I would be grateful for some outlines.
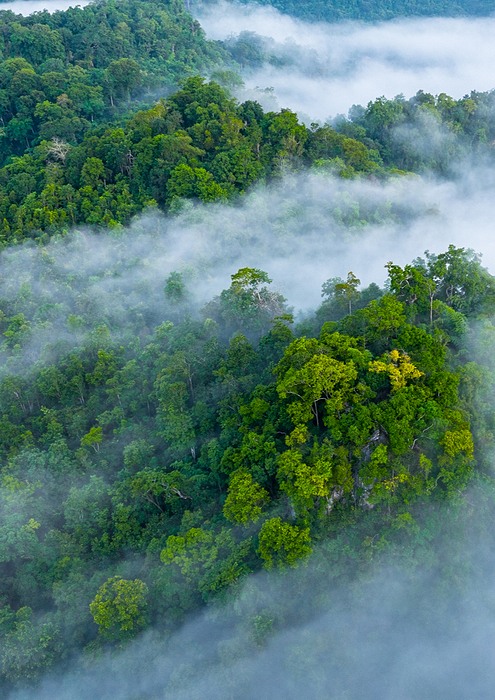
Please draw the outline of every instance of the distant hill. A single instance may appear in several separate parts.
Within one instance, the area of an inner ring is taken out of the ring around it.
[[[495,12],[495,0],[468,0],[464,2],[459,0],[318,0],[256,0],[258,5],[269,5],[284,13],[307,20],[316,20],[333,21],[354,19],[371,21],[376,20],[383,20],[408,16],[416,17],[421,16],[485,16]],[[244,4],[248,4],[250,0],[242,0]]]

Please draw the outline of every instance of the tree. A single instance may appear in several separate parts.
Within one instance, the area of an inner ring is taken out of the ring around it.
[[[38,679],[61,656],[63,649],[60,628],[47,616],[38,620],[33,620],[31,608],[23,607],[16,612],[13,628],[4,636],[0,653],[0,669],[5,678],[12,683],[26,682],[32,682]]]
[[[186,494],[187,480],[179,471],[175,470],[168,472],[163,472],[158,470],[146,469],[136,473],[130,480],[129,484],[131,493],[135,497],[141,497],[160,511],[162,513],[167,505],[178,500],[190,500],[190,496]]]
[[[215,180],[212,174],[202,167],[192,167],[186,164],[177,165],[171,172],[166,186],[167,198],[170,204],[180,198],[195,198],[205,202],[210,202],[227,198],[227,191],[219,184]]]
[[[232,522],[244,525],[259,520],[262,512],[262,508],[268,501],[268,492],[262,487],[254,481],[252,476],[248,471],[240,469],[235,472],[231,475],[228,494],[224,504],[223,511],[226,518]]]
[[[340,297],[347,303],[348,309],[348,313],[352,314],[352,305],[353,301],[359,298],[358,288],[360,284],[360,281],[351,270],[348,274],[345,282],[339,282],[335,284],[335,295],[338,299]]]
[[[51,141],[47,143],[47,156],[55,161],[59,161],[64,165],[68,153],[71,147],[67,142],[62,139],[58,137],[54,137]]]
[[[410,314],[414,320],[416,314],[425,312],[426,308],[429,308],[429,312],[430,326],[433,322],[433,301],[437,293],[437,287],[435,281],[427,277],[425,273],[425,269],[418,266],[406,265],[403,269],[389,261],[386,266],[389,275],[390,289],[399,300],[404,302],[411,310]]]
[[[286,565],[295,566],[298,561],[309,556],[312,550],[309,528],[302,528],[283,521],[278,517],[265,521],[260,531],[258,552],[263,561],[266,569],[286,567]]]
[[[140,85],[142,77],[140,66],[134,59],[128,58],[121,58],[111,62],[106,70],[107,77],[112,105],[114,96],[125,97],[130,102],[132,91]]]
[[[94,426],[90,428],[89,432],[82,437],[80,443],[82,447],[91,447],[96,452],[98,452],[100,448],[100,445],[103,439],[103,431],[101,426]]]
[[[267,332],[274,318],[283,314],[285,310],[285,298],[277,292],[272,291],[267,287],[272,281],[265,271],[255,268],[242,268],[231,276],[232,283],[229,289],[225,291],[205,308],[207,312],[219,317],[226,325],[229,331],[235,330],[258,336]]]
[[[89,608],[95,622],[99,626],[99,631],[102,636],[112,640],[122,640],[135,635],[145,626],[147,618],[147,605],[148,587],[141,579],[129,580],[124,579],[119,576],[110,577],[99,589],[94,599],[90,604]]]
[[[180,321],[186,308],[189,298],[188,292],[182,274],[179,272],[173,271],[167,278],[164,288],[164,294],[168,304],[168,313],[170,318],[175,322]]]
[[[435,282],[437,289],[437,297],[455,310],[466,313],[472,313],[488,303],[493,304],[495,293],[495,283],[493,277],[480,265],[480,257],[469,249],[460,248],[450,245],[446,252],[436,255],[426,252],[427,270],[429,277]]]
[[[218,546],[216,546],[214,533],[208,530],[201,528],[192,528],[183,535],[173,535],[168,537],[166,547],[160,552],[160,558],[163,563],[175,563],[180,569],[185,578],[192,582],[196,580],[207,570],[214,564],[218,557]]]
[[[188,530],[184,535],[172,536],[168,537],[166,547],[161,551],[160,558],[164,564],[177,566],[188,583],[196,586],[206,600],[212,594],[236,582],[246,570],[243,560],[250,548],[249,540],[237,544],[228,528],[215,533],[207,529],[194,527]]]
[[[104,534],[108,528],[110,520],[109,516],[110,508],[109,488],[102,478],[95,475],[91,475],[88,482],[78,487],[72,486],[63,505],[63,510],[65,522],[65,526],[75,541],[85,548],[95,544]]]
[[[291,500],[298,515],[304,518],[313,511],[323,510],[329,513],[334,502],[351,490],[353,484],[349,462],[345,455],[345,451],[332,446],[329,440],[324,440],[320,445],[316,441],[310,450],[305,454],[294,446],[281,454],[278,461],[279,467],[277,475],[281,490],[287,494]]]
[[[321,420],[320,402],[323,407],[323,414],[325,419],[343,411],[351,400],[358,373],[352,361],[343,362],[332,357],[328,349],[315,339],[308,339],[303,337],[295,340],[287,349],[282,359],[275,369],[278,378],[277,391],[280,397],[288,401],[287,411],[296,425],[304,425],[313,419],[319,428]]]
[[[101,190],[106,184],[106,173],[104,165],[101,159],[92,157],[86,160],[81,170],[81,184],[92,188],[96,190]]]
[[[165,297],[173,304],[180,305],[184,303],[186,295],[186,287],[183,279],[183,275],[179,272],[172,272],[168,277],[164,289]]]
[[[287,109],[282,109],[280,113],[273,113],[271,112],[266,115],[268,143],[267,148],[269,157],[275,166],[281,163],[290,163],[300,158],[303,154],[304,145],[308,137],[308,131],[303,125],[299,124],[297,116],[295,113]]]
[[[171,382],[169,372],[163,371],[158,377],[155,383],[155,388],[159,404],[157,412],[157,421],[161,434],[172,454],[179,458],[188,452],[194,451],[195,439],[195,432],[193,422],[187,404],[188,390],[184,381]]]
[[[390,262],[386,266],[389,272],[390,288],[398,298],[414,310],[412,316],[428,313],[429,325],[433,325],[435,311],[442,307],[436,302],[442,302],[457,312],[471,313],[483,307],[487,308],[492,305],[495,297],[495,286],[493,279],[480,263],[480,257],[471,250],[450,245],[447,251],[438,255],[425,252],[425,259],[418,258],[413,263],[402,268]]]
[[[393,391],[397,391],[406,386],[409,380],[416,379],[424,375],[423,373],[415,367],[406,353],[402,353],[395,349],[387,353],[385,360],[378,360],[371,362],[369,368],[371,372],[382,373],[388,373],[390,382]]]

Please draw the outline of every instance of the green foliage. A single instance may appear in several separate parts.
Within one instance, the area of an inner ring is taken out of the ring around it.
[[[179,569],[187,584],[197,587],[204,599],[208,600],[211,596],[236,583],[241,576],[246,572],[246,567],[243,561],[249,548],[249,541],[238,545],[229,531],[225,529],[217,533],[201,528],[193,527],[187,531],[185,535],[171,536],[167,539],[166,547],[160,552],[160,560],[167,565],[173,564]]]
[[[340,499],[344,494],[351,491],[353,483],[349,464],[342,451],[334,448],[329,441],[325,440],[319,446],[316,442],[305,457],[298,449],[290,449],[280,455],[279,462],[278,478],[281,490],[287,494],[291,500],[298,515],[305,517],[315,509],[321,513],[331,511],[334,501]],[[290,437],[294,439],[295,430]]]
[[[32,619],[32,611],[28,608],[20,608],[15,615],[12,629],[4,636],[0,658],[0,668],[5,678],[14,683],[29,683],[39,679],[42,674],[56,661],[61,651],[62,643],[60,632],[55,623],[48,618],[37,621]]]
[[[120,98],[128,100],[133,80],[120,68],[131,67],[137,76],[137,62],[127,58],[113,61],[106,70],[112,88],[105,87],[112,103],[105,112],[103,102],[99,117],[104,124],[100,129],[94,128],[94,114],[91,122],[74,115],[74,104],[65,92],[53,102],[40,93],[40,101],[33,106],[35,121],[30,118],[20,122],[14,114],[4,130],[12,139],[3,139],[6,157],[17,154],[18,159],[0,169],[0,193],[5,188],[0,204],[5,240],[19,240],[38,231],[54,232],[78,223],[112,226],[127,222],[133,214],[152,204],[176,209],[185,197],[206,202],[230,198],[256,181],[276,171],[285,156],[288,137],[274,127],[278,114],[264,115],[261,110],[252,112],[250,121],[243,120],[245,106],[236,104],[219,85],[207,84],[200,78],[188,78],[181,90],[167,100],[128,117],[122,126],[113,124],[111,107]],[[91,80],[80,67],[63,84],[71,94],[72,79]],[[293,128],[305,134],[305,129],[292,114]],[[296,149],[298,158],[303,159],[303,151]]]
[[[318,426],[320,422],[320,403],[324,404],[325,414],[336,415],[343,411],[351,395],[351,390],[357,378],[357,372],[353,362],[343,362],[332,357],[325,352],[326,348],[313,339],[300,338],[290,345],[276,371],[280,378],[277,384],[277,391],[282,399],[290,397],[288,412],[295,424],[306,423],[313,418]]]
[[[423,376],[423,373],[414,366],[407,354],[401,353],[397,350],[392,350],[385,359],[389,361],[376,360],[370,363],[369,368],[371,372],[382,373],[387,373],[391,384],[392,392],[397,391],[405,387],[409,381]]]
[[[103,438],[103,431],[101,426],[93,426],[86,435],[81,438],[81,447],[91,447],[94,451],[98,452]]]
[[[487,158],[495,136],[493,92],[456,99],[419,93],[413,98],[378,99],[331,125],[305,127],[291,110],[265,113],[253,100],[239,105],[220,84],[199,78],[196,71],[219,66],[221,84],[238,84],[224,47],[208,42],[181,3],[122,0],[25,18],[2,12],[0,80],[0,213],[1,243],[15,259],[15,244],[31,236],[41,247],[39,274],[29,282],[10,280],[0,304],[0,691],[34,681],[56,663],[103,645],[124,641],[153,623],[160,634],[179,625],[199,606],[236,592],[239,581],[251,571],[297,565],[308,557],[316,540],[329,559],[330,582],[360,568],[387,546],[410,560],[431,536],[422,514],[461,496],[476,474],[492,469],[482,450],[495,444],[493,401],[494,279],[471,250],[451,246],[441,254],[427,253],[403,267],[389,262],[386,291],[373,284],[363,290],[354,272],[324,282],[322,307],[294,330],[286,302],[263,270],[244,266],[231,276],[231,284],[201,310],[192,307],[191,271],[162,272],[155,302],[146,307],[148,267],[139,277],[137,300],[113,315],[112,302],[130,288],[93,298],[85,286],[86,266],[57,270],[46,242],[80,223],[114,230],[116,264],[110,273],[105,263],[91,273],[110,290],[139,264],[125,255],[118,227],[148,206],[174,212],[188,199],[211,203],[233,200],[255,183],[312,166],[344,178],[385,178],[398,169],[446,173],[463,151]],[[354,201],[343,189],[332,209],[332,217],[357,236],[362,225],[399,219],[390,202],[379,206]],[[452,152],[419,154],[396,137],[402,127],[425,129],[431,123],[455,138]],[[262,645],[278,619],[267,610],[239,622],[252,644]],[[244,35],[228,49],[244,66],[263,62],[265,47],[256,37]],[[149,105],[152,92],[165,86],[170,97]],[[46,290],[58,285],[63,277],[63,292],[55,301]],[[480,338],[472,363],[473,341]]]
[[[253,480],[252,476],[248,471],[238,470],[231,475],[228,493],[223,508],[223,512],[226,518],[232,522],[244,525],[250,522],[254,522],[258,521],[261,515],[263,506],[268,500],[268,492]]]
[[[265,568],[270,569],[274,567],[294,566],[302,559],[308,556],[311,552],[311,541],[309,528],[302,528],[283,521],[279,517],[266,520],[259,533],[259,546],[258,551],[264,563]]]
[[[226,66],[232,60],[218,43],[207,42],[198,26],[179,4],[165,5],[153,0],[140,4],[140,13],[133,12],[132,0],[127,0],[107,13],[103,3],[38,17],[38,22],[5,14],[0,20],[6,34],[13,30],[14,40],[7,43],[0,70],[1,89],[5,99],[0,147],[0,240],[2,244],[63,232],[77,224],[113,228],[128,221],[144,208],[157,206],[173,212],[182,208],[185,198],[206,202],[231,200],[254,184],[306,166],[329,167],[341,177],[386,176],[383,164],[421,169],[421,162],[403,163],[405,157],[388,143],[389,133],[406,108],[402,102],[379,103],[365,112],[366,125],[348,122],[307,129],[289,109],[265,113],[256,102],[237,103],[223,87],[192,74],[216,64]],[[359,302],[355,279],[336,291],[349,312]],[[182,88],[166,99],[150,105],[150,93],[158,87],[175,85],[182,80]],[[480,111],[486,116],[488,95],[472,97],[469,109],[473,120]],[[459,111],[439,99],[439,118],[451,119]],[[45,60],[44,53],[51,45],[54,55]],[[98,44],[92,39],[96,32],[100,38]]]
[[[106,581],[99,589],[94,599],[90,604],[89,608],[95,622],[99,627],[100,633],[105,637],[118,640],[135,635],[145,624],[146,620],[148,588],[144,582],[138,579],[132,580],[126,580],[118,576],[114,576]]]
[[[306,128],[290,110],[265,113],[255,102],[237,103],[221,86],[196,76],[185,79],[180,90],[153,106],[128,101],[155,86],[154,80],[173,82],[178,74],[187,75],[212,61],[228,61],[218,46],[208,45],[200,31],[186,34],[187,15],[175,7],[173,19],[181,28],[174,41],[168,21],[165,38],[149,37],[154,47],[164,40],[168,48],[151,60],[141,40],[149,29],[154,36],[168,11],[151,0],[141,7],[142,15],[138,32],[131,31],[138,22],[127,3],[121,4],[112,22],[129,28],[124,42],[130,46],[125,58],[115,52],[113,26],[105,55],[80,55],[80,44],[72,48],[69,32],[62,32],[65,58],[55,58],[54,71],[23,57],[5,57],[1,75],[7,103],[0,149],[0,239],[3,244],[63,231],[80,223],[111,228],[129,221],[133,215],[152,205],[176,212],[186,199],[208,202],[229,200],[245,192],[253,183],[313,165],[344,177],[386,177],[388,172],[433,169],[445,174],[467,148],[490,158],[488,146],[495,136],[493,93],[477,93],[457,101],[440,94],[436,99],[421,92],[409,100],[381,98],[330,126]],[[435,301],[444,301],[454,293],[453,275],[461,275],[460,260],[451,252],[409,267],[405,275],[414,274],[423,290],[418,298],[422,313]],[[326,286],[327,300],[324,310],[330,321],[365,305],[368,299],[352,272],[347,279]],[[420,138],[427,138],[428,124],[424,120],[425,110],[454,141],[453,152],[428,150],[427,155],[408,151],[397,136],[398,126],[417,129]],[[76,23],[81,34],[96,21],[108,25],[102,4],[58,14],[56,33]],[[473,277],[477,260],[473,258],[465,273],[466,299],[457,295],[452,310],[463,314],[469,303],[481,303],[487,281],[482,275]],[[336,214],[344,221],[361,227],[370,214],[353,203],[341,203]],[[421,268],[426,266],[436,275],[446,273],[444,288],[429,299],[431,282],[421,282]],[[161,57],[170,55],[169,41],[195,44],[187,56],[194,67],[184,65],[177,50],[164,67]],[[447,326],[459,325],[462,320],[439,312]],[[53,23],[57,13],[43,17],[44,27]],[[101,53],[99,45],[88,53]]]
[[[206,307],[206,313],[226,325],[227,329],[231,331],[235,328],[249,335],[262,335],[268,332],[271,324],[274,319],[285,312],[285,300],[282,295],[269,289],[267,285],[272,281],[265,271],[254,268],[242,268],[231,276],[232,282],[229,289],[225,290]]]
[[[204,568],[209,568],[217,558],[218,554],[218,549],[215,545],[214,533],[198,528],[192,528],[183,536],[170,536],[167,540],[167,546],[161,552],[160,557],[163,563],[172,562],[178,565],[182,573],[186,578],[194,580],[198,575],[202,573]]]
[[[4,346],[5,369],[0,381],[1,430],[0,435],[0,572],[6,606],[0,629],[11,672],[4,667],[3,680],[19,684],[23,673],[35,679],[46,668],[87,645],[122,642],[152,622],[161,630],[173,628],[197,607],[236,590],[237,585],[251,570],[295,566],[310,554],[314,540],[324,546],[345,541],[341,553],[334,552],[335,567],[345,568],[348,555],[362,564],[377,551],[422,531],[412,514],[419,504],[448,500],[463,492],[478,468],[481,441],[492,445],[494,431],[490,399],[493,329],[486,318],[479,352],[486,369],[465,361],[466,329],[490,307],[491,278],[470,253],[453,249],[402,268],[389,264],[390,292],[358,291],[355,277],[328,281],[325,304],[337,293],[340,321],[313,324],[319,337],[294,335],[280,295],[272,289],[266,271],[244,267],[232,276],[231,285],[203,310],[207,320],[188,318],[188,277],[175,272],[163,280],[165,294],[156,298],[163,312],[157,326],[142,312],[131,314],[117,341],[92,308],[81,303],[78,318],[66,307],[75,330],[88,329],[84,344],[34,365],[30,378],[7,372],[19,353],[50,314],[49,305],[35,303],[30,290],[21,285],[15,300],[2,302],[1,327],[18,335]],[[32,607],[32,633],[15,619],[16,610]],[[429,279],[435,282],[433,320],[430,324]],[[460,260],[470,265],[472,283],[463,277]],[[71,640],[59,653],[59,639]],[[145,562],[137,575],[135,561]]]

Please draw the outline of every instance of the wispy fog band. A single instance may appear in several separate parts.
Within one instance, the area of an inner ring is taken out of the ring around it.
[[[89,3],[89,0],[15,0],[2,3],[0,3],[0,10],[9,10],[17,14],[20,14],[26,16],[35,12],[40,12],[44,10],[51,12],[58,10],[65,10],[69,8],[78,6],[83,7]]]
[[[324,173],[289,175],[269,187],[259,187],[236,204],[190,205],[175,219],[151,212],[136,219],[130,228],[111,233],[73,233],[42,248],[30,244],[4,251],[0,257],[0,299],[21,299],[15,311],[30,317],[32,308],[49,308],[51,323],[34,336],[14,361],[17,371],[24,362],[29,368],[40,356],[41,348],[60,341],[79,343],[84,326],[72,332],[67,326],[67,314],[90,315],[93,326],[99,322],[125,331],[127,318],[141,316],[150,327],[166,319],[163,287],[171,271],[183,271],[197,309],[230,284],[230,275],[245,265],[265,269],[298,313],[318,307],[322,282],[334,276],[345,276],[350,269],[367,285],[373,281],[382,285],[386,277],[384,265],[390,260],[403,265],[426,251],[442,252],[450,243],[483,253],[483,262],[493,273],[495,269],[493,172],[479,168],[473,171],[466,164],[461,178],[445,182],[414,176],[400,177],[385,184],[367,180],[343,180]]]
[[[479,484],[455,507],[447,510],[437,503],[434,542],[420,541],[406,550],[413,558],[402,562],[400,549],[394,553],[394,566],[378,557],[366,572],[341,582],[332,548],[344,545],[330,540],[314,555],[308,566],[280,574],[260,574],[240,583],[233,601],[199,615],[165,641],[151,631],[118,653],[104,655],[98,662],[80,659],[69,673],[55,673],[36,688],[36,700],[114,700],[208,700],[292,700],[330,698],[334,700],[433,700],[485,700],[491,696],[495,678],[493,635],[495,631],[493,537],[486,527],[493,515],[493,495],[486,494],[486,485]],[[32,690],[15,692],[10,700],[32,700]]]
[[[336,24],[309,24],[281,14],[271,8],[222,2],[202,9],[198,17],[209,38],[224,39],[248,30],[275,41],[266,44],[274,56],[291,61],[293,65],[283,66],[265,65],[244,76],[248,89],[273,87],[280,106],[291,108],[311,119],[323,120],[339,113],[346,113],[353,104],[364,104],[381,95],[391,98],[398,94],[413,95],[420,89],[435,94],[444,92],[458,99],[472,90],[485,91],[495,88],[492,66],[495,62],[495,17],[471,19],[408,19],[377,23],[348,22]]]

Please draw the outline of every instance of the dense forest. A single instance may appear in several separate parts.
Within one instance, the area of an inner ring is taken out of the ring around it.
[[[392,250],[382,279],[365,285],[347,268],[322,284],[320,307],[298,314],[261,267],[244,265],[230,271],[230,285],[207,296],[219,268],[199,245],[208,210],[233,220],[252,192],[273,191],[289,178],[314,179],[324,188],[339,182],[334,200],[328,194],[325,225],[336,230],[334,248],[370,227],[407,226],[416,214],[388,198],[364,199],[354,186],[377,189],[424,178],[455,181],[467,159],[492,169],[495,138],[495,92],[473,92],[460,99],[419,92],[414,97],[379,98],[325,124],[304,125],[292,110],[266,111],[254,100],[239,102],[230,93],[244,68],[272,60],[253,34],[212,43],[179,0],[105,0],[86,7],[23,17],[4,11],[0,18],[0,692],[33,698],[43,677],[77,666],[82,679],[113,653],[123,653],[146,633],[146,645],[165,644],[202,610],[220,627],[221,606],[233,606],[233,629],[213,649],[225,685],[222,694],[194,694],[184,680],[203,653],[204,639],[185,643],[180,661],[166,670],[152,691],[136,691],[132,698],[255,697],[254,672],[237,678],[238,658],[267,649],[274,637],[311,618],[338,589],[364,604],[366,587],[355,593],[377,561],[400,562],[412,574],[428,566],[438,574],[427,595],[415,597],[417,619],[427,626],[464,586],[463,571],[483,577],[483,562],[474,561],[449,533],[470,526],[476,498],[487,523],[495,507],[490,455],[495,443],[493,341],[495,281],[473,249],[452,244],[399,265]],[[327,697],[327,679],[317,674],[322,647],[310,652],[301,640],[300,663],[313,697]],[[290,245],[297,197],[279,218],[265,210],[280,238],[275,243],[266,232],[265,248]],[[352,669],[358,658],[335,652],[347,626],[345,615],[335,629],[333,665]],[[333,697],[360,698],[359,673],[350,671]],[[296,612],[282,595],[288,576],[303,601]],[[362,10],[347,3],[345,12],[326,4],[324,18],[349,16]],[[229,264],[229,231],[218,239],[224,264]],[[236,232],[239,247],[253,245],[249,227]],[[432,3],[421,12],[456,12],[449,3]],[[187,262],[171,266],[180,243],[188,249]],[[386,3],[375,7],[373,17],[388,16]],[[269,603],[263,597],[269,584],[276,589]],[[142,664],[138,650],[127,664]],[[176,224],[175,240],[166,232]]]
[[[150,206],[172,211],[185,197],[207,201],[232,199],[258,181],[265,182],[284,171],[315,167],[332,167],[344,177],[373,173],[377,178],[395,170],[448,172],[466,152],[490,158],[495,131],[494,93],[473,93],[460,100],[420,92],[413,98],[378,99],[332,124],[304,126],[290,109],[266,113],[252,100],[239,105],[218,83],[207,83],[197,75],[185,80],[181,89],[156,101],[157,93],[169,91],[190,73],[208,69],[222,85],[237,84],[241,79],[233,68],[251,68],[274,59],[258,37],[246,32],[222,45],[207,41],[197,23],[178,4],[165,2],[115,3],[108,2],[51,14],[41,12],[23,19],[7,11],[1,17],[0,74],[2,137],[0,144],[0,241],[3,245],[54,233],[78,224],[113,226],[128,223],[132,216]],[[443,136],[433,149],[429,142],[433,127]],[[422,150],[417,144],[428,138]],[[98,25],[98,43],[93,40]]]

